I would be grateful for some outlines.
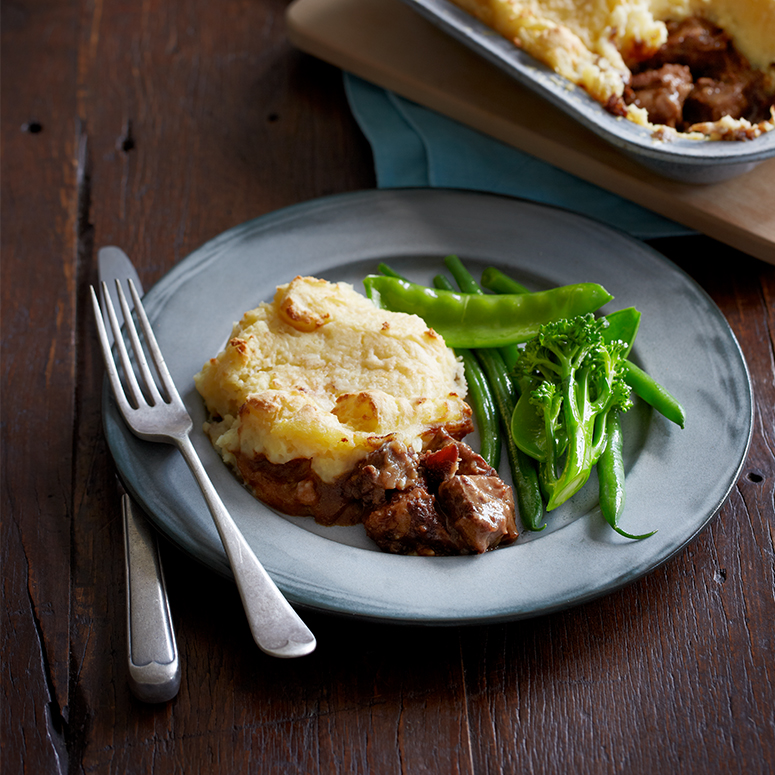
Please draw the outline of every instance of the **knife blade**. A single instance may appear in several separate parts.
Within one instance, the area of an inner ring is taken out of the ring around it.
[[[122,513],[126,575],[128,681],[130,688],[138,699],[151,703],[166,702],[177,694],[181,680],[180,662],[160,555],[155,534],[142,510],[124,490],[122,494]],[[142,286],[136,270],[128,257],[120,248],[110,246],[101,248],[98,254],[98,270],[100,282],[105,282],[120,324],[123,320],[114,281],[132,279],[139,294],[143,295]],[[112,345],[111,328],[107,328]]]

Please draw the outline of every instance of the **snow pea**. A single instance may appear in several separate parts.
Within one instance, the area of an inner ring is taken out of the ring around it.
[[[625,381],[640,398],[650,405],[668,419],[683,429],[685,426],[685,411],[681,404],[668,390],[630,360],[625,360]]]
[[[549,451],[546,446],[548,438],[543,417],[537,412],[536,408],[531,402],[531,387],[525,387],[516,403],[514,412],[511,417],[510,426],[511,436],[519,448],[521,450],[532,458],[541,463],[546,462]]]
[[[550,321],[593,312],[613,298],[602,286],[594,283],[581,283],[530,294],[468,294],[430,288],[393,277],[381,275],[369,275],[364,280],[366,295],[381,308],[418,315],[424,319],[427,325],[443,336],[448,346],[469,348],[496,347],[527,341],[537,334],[541,325]]]
[[[452,274],[461,291],[467,293],[484,294],[483,290],[466,268],[458,256],[454,255],[449,255],[443,261]],[[512,371],[518,357],[519,349],[518,344],[508,344],[499,348],[505,362],[507,370]]]
[[[648,374],[628,359],[625,363],[625,380],[631,389],[643,400],[667,418],[681,427],[685,427],[685,412],[679,401],[664,387]],[[629,355],[639,327],[641,312],[631,307],[606,315],[609,325],[603,332],[604,339],[609,342],[618,339],[626,342],[630,345],[626,354]]]
[[[381,262],[378,266],[379,272],[384,275],[401,279],[406,280],[407,279],[386,263]]]
[[[609,343],[620,339],[629,345],[625,353],[625,358],[629,353],[635,340],[640,324],[641,314],[635,307],[629,307],[609,314],[605,316],[609,324],[608,327],[603,330],[602,335],[605,342]]]

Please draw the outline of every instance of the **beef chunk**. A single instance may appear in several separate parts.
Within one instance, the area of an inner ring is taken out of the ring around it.
[[[699,78],[686,101],[684,108],[684,120],[689,124],[710,121],[716,121],[728,115],[734,118],[743,117],[749,110],[749,101],[746,95],[746,83],[726,83],[708,78]]]
[[[450,555],[460,553],[436,511],[435,498],[422,485],[401,491],[395,491],[389,501],[382,506],[371,511],[363,520],[367,535],[384,551],[400,554],[439,555]]]
[[[440,485],[437,498],[440,507],[446,518],[446,525],[461,552],[483,553],[502,543],[509,543],[516,540],[515,509],[512,491],[498,476],[463,475],[453,477]]]
[[[641,72],[632,77],[626,97],[628,103],[647,110],[650,122],[661,124],[675,128],[682,121],[684,101],[694,88],[690,69],[686,65],[667,64],[658,69]]]
[[[477,453],[468,445],[463,442],[457,441],[441,430],[434,438],[421,457],[421,463],[428,471],[440,467],[435,461],[435,453],[444,452],[439,461],[444,461],[452,454],[449,448],[454,446],[457,456],[457,464],[453,474],[486,475],[493,475],[497,472]],[[446,465],[442,462],[440,466]]]
[[[731,42],[727,34],[711,23],[698,17],[693,17],[678,21],[667,21],[668,39],[656,55],[645,63],[644,69],[652,69],[670,63],[688,66],[695,75],[702,73],[719,66],[731,48]]]
[[[396,441],[391,441],[383,445],[366,457],[354,470],[344,487],[345,495],[368,506],[384,504],[386,497],[386,491],[407,489],[419,480],[418,468],[419,462],[417,454],[403,444]]]
[[[365,532],[383,550],[392,553],[426,555],[448,555],[481,553],[516,539],[515,509],[512,491],[482,457],[467,445],[440,430],[428,443],[426,451],[419,455],[395,441],[386,443],[362,461],[343,486],[343,494],[362,506]]]

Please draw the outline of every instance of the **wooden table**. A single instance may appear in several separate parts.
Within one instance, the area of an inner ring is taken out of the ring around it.
[[[260,653],[251,640],[235,588],[168,544],[162,546],[183,668],[181,693],[166,706],[144,705],[133,698],[126,683],[123,562],[117,485],[100,418],[101,363],[86,292],[96,277],[96,249],[104,244],[119,244],[134,258],[147,287],[196,247],[233,225],[284,206],[324,195],[374,187],[370,151],[348,111],[339,71],[291,48],[285,33],[285,0],[146,0],[140,3],[15,0],[2,8],[2,301],[3,369],[2,566],[3,582],[2,761],[3,773],[320,773],[769,773],[775,769],[775,504],[775,268],[699,236],[655,243],[704,287],[723,311],[741,344],[750,368],[756,399],[755,429],[749,456],[731,496],[714,521],[680,556],[628,588],[570,611],[512,624],[441,629],[380,625],[318,615],[307,617],[320,642],[314,656],[280,663]]]

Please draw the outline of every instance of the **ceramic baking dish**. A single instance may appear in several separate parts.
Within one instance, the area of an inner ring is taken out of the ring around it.
[[[611,115],[581,88],[566,80],[461,9],[444,0],[402,0],[409,6],[443,30],[502,69],[522,84],[541,95],[564,112],[627,155],[663,176],[687,183],[714,183],[734,177],[748,171],[764,160],[775,156],[775,130],[750,141],[709,141],[682,139],[666,141],[655,140],[650,130],[625,119]]]

